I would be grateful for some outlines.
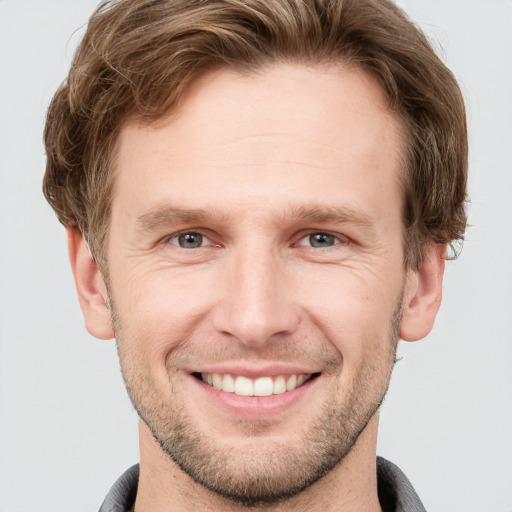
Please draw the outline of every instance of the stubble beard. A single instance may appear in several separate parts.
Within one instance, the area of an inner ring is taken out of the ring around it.
[[[342,395],[338,392],[332,393],[330,401],[324,403],[321,413],[304,434],[301,442],[289,446],[277,445],[269,451],[265,449],[265,437],[257,438],[264,430],[264,421],[251,426],[260,433],[253,437],[252,450],[237,451],[236,447],[217,446],[196,428],[188,415],[186,405],[177,397],[176,402],[165,401],[154,385],[149,374],[137,370],[137,364],[123,348],[123,328],[110,297],[110,305],[124,381],[131,400],[139,416],[146,424],[163,451],[179,468],[196,482],[218,495],[240,505],[254,507],[279,503],[297,495],[318,481],[345,459],[372,418],[381,406],[388,388],[393,366],[395,362],[399,328],[402,312],[403,292],[392,317],[386,361],[375,361],[369,353],[366,363],[349,389],[343,389],[343,395],[349,397],[343,406],[334,399]],[[372,384],[377,374],[381,380],[381,387],[376,390]],[[250,431],[251,425],[246,425]]]

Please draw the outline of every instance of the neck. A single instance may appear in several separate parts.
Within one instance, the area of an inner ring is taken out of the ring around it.
[[[191,512],[199,510],[208,510],[212,512],[241,512],[245,511],[262,512],[316,511],[327,512],[381,512],[377,491],[376,460],[376,450],[378,419],[378,412],[370,421],[351,451],[337,466],[313,485],[297,495],[280,503],[249,508],[232,502],[212,492],[195,482],[178,467],[162,450],[145,424],[141,421],[139,425],[140,449],[140,476],[135,508],[135,512],[168,512],[171,505],[174,512]]]

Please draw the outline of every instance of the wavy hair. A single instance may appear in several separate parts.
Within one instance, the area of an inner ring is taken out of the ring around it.
[[[106,265],[106,246],[113,189],[116,140],[123,122],[130,117],[149,123],[168,115],[193,80],[210,70],[224,68],[247,72],[274,62],[297,62],[311,64],[341,62],[362,67],[376,78],[387,95],[390,109],[402,119],[406,128],[406,143],[402,181],[403,193],[404,258],[406,267],[415,269],[422,260],[425,246],[430,243],[449,244],[462,239],[466,225],[467,133],[464,102],[455,78],[437,56],[425,36],[391,0],[120,0],[103,2],[90,18],[85,35],[76,53],[67,79],[58,90],[49,107],[44,135],[47,163],[43,187],[44,193],[62,224],[79,227],[101,267]]]

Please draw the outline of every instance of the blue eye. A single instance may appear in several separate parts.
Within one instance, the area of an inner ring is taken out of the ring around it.
[[[328,248],[338,244],[340,241],[336,236],[326,233],[318,232],[320,233],[313,233],[304,238],[299,245],[308,246],[316,248]]]
[[[182,248],[187,249],[193,249],[201,247],[204,245],[206,240],[209,240],[205,236],[199,233],[193,232],[184,232],[186,233],[181,233],[173,237],[170,241],[173,245],[177,245]]]

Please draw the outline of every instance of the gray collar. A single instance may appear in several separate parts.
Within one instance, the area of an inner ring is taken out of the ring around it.
[[[379,500],[384,512],[426,512],[422,503],[408,479],[398,467],[382,457],[377,457],[377,471]],[[115,483],[104,500],[99,512],[130,512],[135,502],[139,475],[139,465],[137,464],[126,471]]]

